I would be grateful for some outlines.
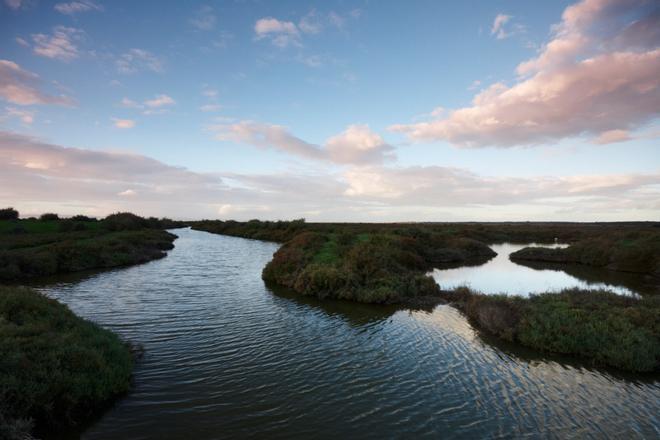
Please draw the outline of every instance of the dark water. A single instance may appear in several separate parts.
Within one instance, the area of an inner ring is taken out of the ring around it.
[[[74,311],[113,330],[125,338],[144,345],[146,354],[135,370],[135,389],[82,434],[87,439],[356,438],[477,438],[518,437],[583,438],[589,436],[619,438],[658,438],[660,434],[660,379],[656,376],[628,376],[590,369],[558,359],[549,359],[481,339],[456,310],[442,305],[429,312],[337,302],[322,302],[282,292],[269,292],[259,275],[277,245],[180,229],[176,247],[165,259],[126,269],[94,275],[77,283],[65,282],[42,289],[69,305]]]
[[[534,244],[516,244],[505,243],[489,245],[498,255],[484,264],[464,267],[435,269],[431,274],[442,288],[451,289],[461,286],[468,286],[477,291],[488,294],[502,293],[525,296],[534,293],[558,291],[568,288],[597,289],[606,289],[622,295],[634,296],[653,292],[653,286],[648,286],[642,275],[610,271],[603,269],[577,265],[548,264],[527,262],[513,262],[508,258],[511,253],[528,246],[563,247],[567,245],[556,245],[550,246]]]

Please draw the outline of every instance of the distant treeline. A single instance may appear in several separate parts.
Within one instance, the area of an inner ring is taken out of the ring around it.
[[[563,243],[573,243],[583,239],[601,237],[614,233],[643,232],[660,233],[660,222],[577,223],[567,222],[435,222],[369,223],[322,223],[306,222],[305,219],[269,221],[253,219],[246,222],[213,220],[192,221],[186,223],[195,229],[222,234],[283,243],[291,239],[299,232],[306,231],[325,233],[336,233],[343,232],[355,234],[364,233],[392,233],[400,235],[415,235],[420,233],[431,233],[450,234],[489,243],[511,242],[516,243],[552,243],[556,241]]]

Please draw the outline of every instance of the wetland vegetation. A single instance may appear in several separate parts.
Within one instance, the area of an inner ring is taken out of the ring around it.
[[[33,290],[15,285],[0,286],[0,406],[0,438],[23,439],[35,434],[51,433],[79,425],[129,388],[133,361],[129,346],[113,333],[75,315],[68,307]],[[145,219],[130,213],[115,213],[101,220],[79,215],[65,220],[54,213],[44,214],[37,218],[19,219],[19,213],[12,208],[0,209],[0,283],[28,282],[41,277],[92,269],[105,269],[142,263],[164,257],[165,251],[173,248],[174,235],[164,230],[178,224],[168,219]]]
[[[206,221],[192,224],[194,228],[217,233],[284,242],[264,269],[262,276],[266,282],[288,287],[305,296],[342,299],[368,303],[420,305],[446,301],[455,304],[482,330],[497,336],[538,350],[579,356],[593,363],[634,371],[655,371],[660,369],[660,310],[658,297],[624,298],[610,292],[576,289],[532,295],[526,298],[498,295],[487,295],[465,289],[442,290],[428,274],[429,269],[441,264],[469,265],[482,263],[496,254],[485,243],[503,241],[568,242],[570,246],[564,249],[528,248],[516,253],[525,255],[530,249],[543,255],[576,255],[582,258],[548,260],[588,264],[593,262],[612,270],[636,271],[648,275],[650,284],[658,285],[658,257],[660,253],[660,229],[653,223],[625,224],[537,224],[533,223],[479,224],[307,224],[300,220],[293,222],[262,222],[254,220],[246,223]]]

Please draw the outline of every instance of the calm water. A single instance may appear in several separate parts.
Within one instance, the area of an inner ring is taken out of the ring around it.
[[[484,264],[476,266],[441,269],[435,269],[431,274],[442,288],[451,289],[461,286],[467,286],[477,291],[488,294],[503,293],[526,296],[531,293],[539,293],[577,287],[585,289],[606,289],[624,295],[634,295],[647,293],[650,288],[646,286],[641,275],[617,272],[577,265],[565,265],[524,262],[513,262],[508,258],[511,253],[528,246],[563,247],[568,245],[559,245],[515,244],[506,243],[489,245],[498,255]]]
[[[657,438],[660,434],[660,379],[656,376],[628,376],[593,370],[482,340],[460,314],[448,306],[438,306],[431,313],[341,302],[322,302],[267,290],[260,277],[261,270],[276,249],[274,244],[178,229],[179,240],[167,258],[131,268],[94,275],[79,282],[62,282],[42,290],[68,304],[74,311],[113,330],[125,338],[144,345],[147,352],[135,369],[135,389],[82,434],[86,439],[359,438],[470,438],[521,437],[582,438],[586,436],[621,438]]]

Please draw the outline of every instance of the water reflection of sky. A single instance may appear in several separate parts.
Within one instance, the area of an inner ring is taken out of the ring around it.
[[[432,275],[442,289],[449,289],[461,286],[467,286],[477,291],[488,294],[502,293],[525,296],[531,293],[538,293],[552,291],[557,291],[567,288],[579,287],[585,289],[607,289],[623,295],[637,295],[632,291],[624,286],[601,283],[594,283],[581,280],[561,270],[544,269],[540,270],[532,269],[512,262],[508,257],[511,253],[528,246],[563,247],[567,245],[559,245],[515,244],[505,243],[490,246],[498,255],[486,263],[479,266],[444,269],[434,269]]]

